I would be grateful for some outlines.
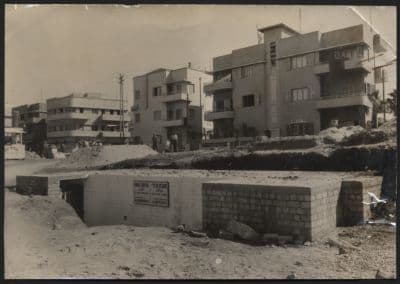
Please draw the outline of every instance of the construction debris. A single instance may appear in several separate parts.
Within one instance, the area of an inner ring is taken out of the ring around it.
[[[260,236],[254,229],[247,225],[243,223],[234,220],[230,220],[226,228],[227,231],[231,233],[235,236],[243,240],[250,241],[254,241],[260,239]]]
[[[340,241],[336,239],[330,238],[328,238],[328,243],[330,246],[334,246],[340,249],[340,248],[344,250],[348,249],[357,250],[357,251],[360,250],[359,248],[348,243],[344,241]]]

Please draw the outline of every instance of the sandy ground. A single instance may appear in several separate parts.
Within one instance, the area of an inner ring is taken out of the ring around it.
[[[58,161],[54,160],[41,159],[39,160],[9,160],[5,161],[4,170],[5,168],[5,186],[15,186],[16,182],[16,175],[30,175],[36,172],[40,171],[45,168],[54,166]]]
[[[312,243],[311,246],[295,245],[283,247],[273,246],[255,246],[219,239],[194,238],[178,233],[172,233],[169,228],[117,226],[86,227],[67,204],[62,201],[40,196],[29,197],[6,191],[5,196],[6,211],[5,218],[5,278],[147,278],[155,279],[190,278],[214,279],[221,278],[254,278],[281,279],[292,273],[298,278],[322,279],[329,278],[374,278],[377,269],[389,273],[395,273],[395,232],[388,227],[376,226],[365,226],[345,228],[338,228],[339,237],[360,248],[360,252],[350,250],[339,256],[338,249],[321,242]]]
[[[309,246],[297,245],[289,245],[285,247],[271,246],[254,246],[220,239],[194,238],[178,233],[173,233],[167,228],[120,226],[87,227],[79,218],[71,207],[64,201],[43,196],[22,196],[5,188],[5,278],[89,278],[134,279],[139,278],[150,279],[195,279],[243,279],[283,279],[293,272],[297,278],[316,279],[327,279],[374,278],[378,269],[389,274],[395,274],[395,234],[392,228],[381,226],[362,226],[336,229],[339,238],[357,246],[360,250],[349,250],[340,255],[337,247],[331,247],[323,240],[313,243]],[[39,160],[34,163],[6,163],[6,179],[10,179],[20,171],[36,170],[44,165]]]

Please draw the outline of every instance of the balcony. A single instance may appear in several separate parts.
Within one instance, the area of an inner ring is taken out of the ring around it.
[[[48,114],[47,119],[48,120],[62,120],[62,119],[66,120],[73,119],[82,120],[86,120],[90,119],[92,114],[75,112],[65,112],[61,113],[53,114]]]
[[[102,119],[100,120],[107,121],[117,121],[119,122],[121,117],[120,115],[102,114],[100,118]],[[130,121],[130,115],[127,113],[125,113],[124,116],[124,121]]]
[[[325,74],[330,72],[330,68],[329,63],[325,62],[324,63],[320,63],[315,65],[314,68],[314,72],[316,75],[320,75]]]
[[[373,67],[372,62],[365,59],[361,59],[351,58],[353,59],[348,59],[344,61],[344,69],[347,70],[358,70],[370,73]]]
[[[182,117],[182,119],[166,120],[163,121],[163,127],[174,127],[183,126],[184,124],[184,120]]]
[[[322,97],[318,100],[316,105],[317,109],[337,108],[344,107],[352,106],[356,106],[360,105],[368,107],[372,107],[372,103],[370,101],[368,97],[365,93],[361,93],[353,95],[329,96],[323,97]]]
[[[221,119],[233,119],[234,117],[234,111],[232,110],[228,111],[213,111],[205,112],[205,120],[207,121],[211,121]]]
[[[47,138],[67,137],[96,137],[98,136],[100,132],[102,132],[104,138],[105,137],[110,137],[108,138],[116,137],[120,137],[120,133],[119,131],[100,131],[80,130],[69,130],[67,131],[62,131],[48,132],[47,136],[49,137]],[[126,131],[125,132],[125,137],[130,137],[130,133]]]
[[[212,83],[204,85],[204,92],[208,94],[212,94],[213,92],[221,90],[225,90],[232,89],[232,83],[231,76],[230,74]]]
[[[189,99],[189,100],[190,103],[190,101],[189,97],[191,96],[187,93],[182,92],[180,93],[176,93],[165,95],[160,98],[161,101],[165,103],[175,101],[185,101]]]

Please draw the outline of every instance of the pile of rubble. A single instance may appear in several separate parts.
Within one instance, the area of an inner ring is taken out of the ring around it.
[[[43,158],[35,152],[29,151],[25,151],[25,159],[28,160],[37,160]]]
[[[124,160],[131,159],[143,158],[149,155],[154,155],[158,153],[149,147],[145,145],[104,145],[98,144],[96,145],[88,146],[77,149],[70,154],[67,159],[60,163],[55,166],[58,168],[87,169],[91,168],[96,167],[104,166],[119,162]]]

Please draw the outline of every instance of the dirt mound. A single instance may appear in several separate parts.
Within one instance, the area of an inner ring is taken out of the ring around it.
[[[41,159],[40,154],[39,156],[36,152],[26,151],[25,152],[25,159],[28,160],[34,160]]]
[[[365,129],[360,126],[346,126],[348,127],[344,127],[338,128],[334,127],[328,128],[320,132],[319,135],[323,140],[324,143],[329,144],[338,144],[342,142],[345,139],[351,136],[365,131]]]
[[[387,141],[389,138],[388,134],[383,131],[379,129],[373,129],[375,130],[357,132],[349,136],[344,138],[339,144],[345,146],[351,146],[365,144],[374,144],[382,142]]]
[[[94,146],[85,148],[81,148],[75,152],[71,153],[67,159],[57,164],[55,168],[71,168],[82,169],[103,166],[114,163],[122,161],[127,159],[131,159],[142,158],[149,155],[154,155],[158,153],[149,147],[145,145],[108,145],[106,146]]]
[[[28,198],[20,196],[16,196],[14,201],[16,208],[28,214],[35,224],[39,224],[43,225],[48,228],[53,229],[74,229],[87,227],[79,217],[78,217],[74,209],[67,203],[63,200],[59,199],[53,199],[48,197],[40,196],[32,196]]]

